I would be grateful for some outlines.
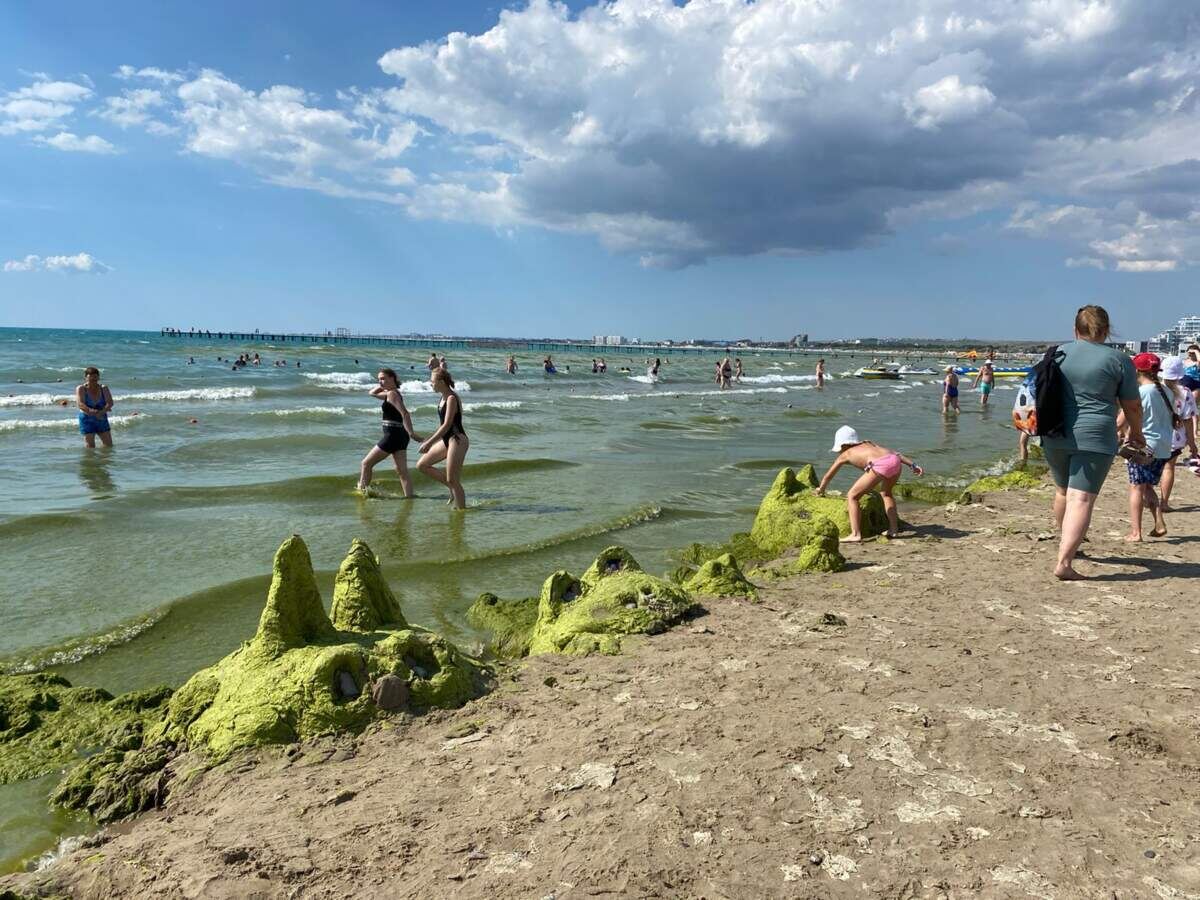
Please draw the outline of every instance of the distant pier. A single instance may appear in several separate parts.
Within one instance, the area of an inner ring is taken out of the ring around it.
[[[751,346],[719,345],[598,344],[590,342],[414,337],[410,336],[339,333],[311,333],[187,330],[161,328],[161,337],[197,340],[224,340],[242,343],[364,346],[368,345],[419,348],[434,351],[462,349],[506,351],[532,351],[546,353],[566,353],[650,355],[686,354],[765,353],[792,355],[815,351],[810,348],[775,348]]]

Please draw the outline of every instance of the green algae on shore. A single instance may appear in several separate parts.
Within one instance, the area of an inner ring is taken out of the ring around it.
[[[403,680],[409,709],[458,706],[487,690],[488,669],[437,634],[407,626],[394,597],[379,573],[376,560],[364,543],[356,542],[339,572],[335,593],[340,630],[326,617],[313,577],[311,560],[304,542],[296,535],[284,542],[275,556],[272,584],[255,638],[211,667],[198,672],[172,697],[160,737],[182,743],[220,760],[238,749],[293,741],[341,730],[356,731],[387,712],[374,703],[370,686],[377,679],[390,675]]]
[[[683,586],[689,591],[695,594],[719,597],[744,596],[757,601],[758,595],[757,588],[746,578],[737,560],[732,554],[726,553],[716,558],[705,561],[695,573],[685,581]]]
[[[468,621],[476,627],[490,631],[492,635],[489,645],[496,655],[503,658],[514,659],[528,655],[533,627],[537,620],[540,597],[534,597],[511,600],[503,600],[493,593],[485,592],[468,608],[466,615]]]
[[[67,679],[49,672],[36,674],[0,676],[0,785],[35,778],[70,765],[81,756],[115,744],[126,744],[134,737],[139,744],[145,722],[159,716],[162,703],[171,693],[168,688],[147,689],[115,698],[101,688],[73,687]]]
[[[686,590],[665,580],[647,574],[622,547],[609,547],[600,554],[581,580],[560,569],[545,580],[539,600],[538,614],[531,636],[529,650],[530,654],[549,653],[584,654],[593,652],[612,654],[620,652],[624,639],[631,635],[661,633],[693,609],[696,605]]]
[[[819,483],[811,465],[805,465],[798,471],[786,467],[780,472],[759,507],[750,535],[755,544],[772,555],[778,555],[788,549],[805,546],[814,541],[821,542],[823,530],[815,527],[815,523],[823,519],[832,523],[842,537],[850,533],[849,515],[845,499],[817,496],[815,489]],[[870,492],[860,499],[862,533],[864,537],[880,534],[887,530],[887,520],[881,496]]]
[[[1044,467],[1028,467],[1013,470],[1000,475],[988,476],[978,479],[970,484],[962,493],[964,498],[973,499],[990,492],[1038,488],[1043,482],[1043,476],[1046,470]]]

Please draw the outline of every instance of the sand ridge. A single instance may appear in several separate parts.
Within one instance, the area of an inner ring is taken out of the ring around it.
[[[361,736],[243,755],[216,769],[191,774],[194,760],[176,760],[177,783],[166,808],[113,827],[42,872],[0,879],[0,888],[88,897],[888,897],[1155,897],[1167,900],[1200,897],[1200,712],[1200,618],[1195,587],[1200,569],[1200,481],[1181,475],[1169,539],[1126,546],[1125,480],[1116,469],[1101,499],[1081,570],[1095,579],[1067,585],[1053,580],[1048,490],[987,495],[985,505],[909,512],[918,536],[848,548],[849,570],[765,585],[760,601],[706,600],[707,613],[614,657],[537,656],[503,673],[498,691],[455,712],[391,720]]]

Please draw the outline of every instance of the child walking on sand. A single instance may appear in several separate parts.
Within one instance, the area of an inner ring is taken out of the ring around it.
[[[852,426],[841,426],[836,433],[832,451],[839,454],[816,490],[818,495],[823,496],[827,486],[837,471],[844,465],[849,464],[863,470],[863,475],[858,478],[846,496],[851,529],[850,535],[842,538],[842,542],[862,542],[859,499],[875,487],[879,485],[889,523],[887,535],[891,539],[897,536],[899,528],[897,509],[892,490],[898,481],[904,464],[909,466],[915,475],[922,476],[924,470],[912,460],[897,452],[869,441],[863,441]]]

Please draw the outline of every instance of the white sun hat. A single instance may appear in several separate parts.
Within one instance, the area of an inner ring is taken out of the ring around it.
[[[832,452],[841,452],[844,446],[862,443],[855,429],[850,426],[840,426],[836,432]]]
[[[1184,360],[1178,356],[1170,356],[1163,360],[1160,372],[1162,378],[1168,380],[1173,380],[1177,381],[1183,378],[1185,373],[1185,367]]]

